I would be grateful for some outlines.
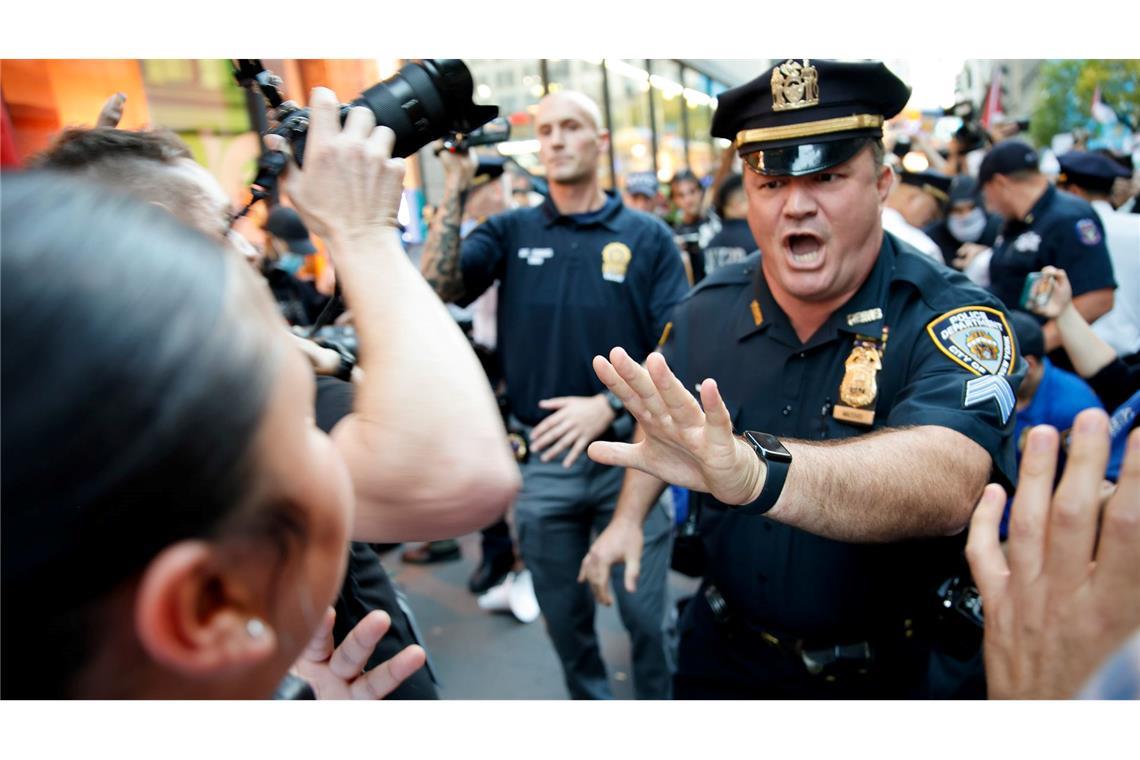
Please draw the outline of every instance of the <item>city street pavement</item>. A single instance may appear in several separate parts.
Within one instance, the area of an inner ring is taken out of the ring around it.
[[[383,565],[407,596],[423,635],[439,684],[441,699],[568,699],[557,658],[547,637],[542,618],[530,624],[521,623],[508,613],[491,613],[481,610],[465,585],[480,556],[479,533],[460,538],[462,560],[422,566],[402,563],[400,554],[410,543],[383,554]],[[629,641],[615,607],[598,606],[596,621],[603,657],[609,671],[611,686],[616,699],[633,699],[633,690]],[[669,581],[670,603],[694,591],[698,581],[671,572]]]

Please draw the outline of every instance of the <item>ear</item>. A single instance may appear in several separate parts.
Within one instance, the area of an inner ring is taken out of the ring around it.
[[[895,179],[894,171],[890,165],[885,164],[879,168],[876,183],[881,203],[885,203],[888,196],[893,186]]]
[[[608,152],[611,137],[609,129],[601,128],[598,131],[598,138],[600,147],[602,152]]]
[[[214,547],[204,541],[182,541],[166,548],[155,557],[145,570],[139,584],[135,605],[136,634],[144,650],[155,662],[189,676],[206,677],[223,672],[247,669],[263,662],[274,654],[276,645],[274,633],[255,610],[249,609],[247,589],[224,572]]]

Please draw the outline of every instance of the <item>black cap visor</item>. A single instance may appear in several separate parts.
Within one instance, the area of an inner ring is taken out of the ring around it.
[[[838,165],[854,157],[868,142],[868,136],[860,136],[847,139],[810,143],[756,150],[742,155],[742,160],[756,173],[766,176],[801,176],[816,173]]]

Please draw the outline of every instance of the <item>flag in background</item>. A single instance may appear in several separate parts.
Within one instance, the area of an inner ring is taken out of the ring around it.
[[[989,130],[994,121],[1004,115],[1001,103],[1002,81],[1002,70],[1000,66],[996,66],[993,71],[989,90],[987,94],[980,119],[981,124],[985,129]]]
[[[1092,117],[1101,124],[1110,124],[1116,121],[1117,117],[1113,109],[1102,101],[1099,83],[1095,88],[1091,105],[1090,110]]]

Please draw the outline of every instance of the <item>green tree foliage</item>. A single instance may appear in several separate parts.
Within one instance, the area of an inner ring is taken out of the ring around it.
[[[1054,135],[1085,127],[1091,117],[1090,109],[1095,89],[1099,83],[1102,101],[1113,109],[1135,132],[1140,125],[1140,60],[1130,59],[1108,60],[1058,60],[1044,62],[1038,81],[1039,91],[1036,98],[1030,126],[1031,137],[1039,145],[1048,145]]]

